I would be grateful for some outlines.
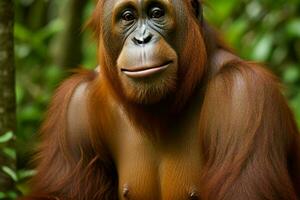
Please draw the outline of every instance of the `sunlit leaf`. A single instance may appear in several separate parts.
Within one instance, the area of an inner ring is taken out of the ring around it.
[[[36,170],[22,170],[18,171],[18,176],[20,180],[28,178],[34,176],[36,174]]]
[[[6,166],[2,166],[2,171],[5,173],[12,179],[16,182],[18,179],[16,172],[10,168]]]
[[[0,143],[4,143],[9,142],[12,138],[13,140],[14,135],[12,131],[5,133],[4,135],[0,136]]]
[[[266,61],[267,59],[270,55],[272,49],[273,41],[273,36],[270,34],[264,34],[257,43],[252,54],[252,59],[260,61]]]
[[[248,5],[247,3],[246,10],[246,11],[249,17],[252,18],[257,18],[260,14],[262,11],[262,6],[259,2],[255,1],[251,1],[251,3],[250,1]]]

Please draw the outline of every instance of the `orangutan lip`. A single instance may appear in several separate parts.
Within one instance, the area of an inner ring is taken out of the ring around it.
[[[154,74],[158,73],[162,71],[163,71],[169,67],[169,65],[174,61],[169,61],[157,66],[153,66],[133,67],[129,69],[122,68],[121,71],[128,76],[132,78],[141,78],[153,75]]]

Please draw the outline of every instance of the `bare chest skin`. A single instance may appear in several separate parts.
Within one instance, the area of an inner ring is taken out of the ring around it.
[[[109,139],[115,161],[119,179],[119,199],[142,200],[167,200],[171,199],[173,200],[198,199],[199,192],[201,165],[199,138],[197,131],[197,121],[195,118],[194,122],[189,121],[189,127],[184,123],[180,126],[176,126],[167,133],[158,133],[161,134],[167,134],[175,137],[158,141],[153,140],[136,130],[127,119],[121,117],[118,121],[119,123],[113,136]]]

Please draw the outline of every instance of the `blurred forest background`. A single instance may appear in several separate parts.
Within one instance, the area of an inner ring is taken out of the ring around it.
[[[30,187],[24,183],[34,172],[28,162],[38,142],[37,133],[52,94],[62,79],[69,75],[72,69],[79,66],[93,69],[97,64],[95,42],[89,30],[83,30],[84,23],[90,15],[94,7],[95,0],[14,0],[15,23],[14,27],[15,51],[16,84],[17,128],[11,128],[12,132],[0,133],[0,171],[7,176],[6,182],[0,180],[0,199],[13,199],[22,193],[26,193]],[[289,101],[290,105],[294,112],[299,126],[300,124],[300,0],[206,0],[204,11],[206,19],[217,27],[228,42],[242,58],[263,62],[281,79],[285,87],[283,91]],[[0,0],[0,7],[3,2],[8,0]],[[1,155],[7,158],[1,159]]]

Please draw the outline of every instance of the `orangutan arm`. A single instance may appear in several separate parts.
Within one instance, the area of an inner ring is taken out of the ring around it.
[[[37,167],[37,174],[31,182],[32,192],[30,197],[24,198],[27,200],[58,199],[62,200],[77,199],[113,199],[116,194],[112,194],[113,188],[112,184],[115,179],[109,161],[93,149],[89,132],[91,129],[89,121],[88,106],[88,95],[89,87],[95,76],[94,72],[82,72],[73,76],[64,82],[59,88],[55,94],[50,106],[46,119],[43,124],[41,131],[41,137],[42,143],[39,149],[39,153],[36,159]]]
[[[299,152],[299,138],[297,130],[292,114],[279,90],[279,86],[274,78],[270,74],[254,63],[248,63],[237,60],[233,60],[225,65],[208,84],[201,115],[201,128],[204,159],[205,163],[203,173],[202,200],[235,200],[239,199],[248,200],[297,200],[296,189],[296,184],[299,180],[294,180],[294,185],[291,177],[295,177],[299,179],[299,171],[300,167],[296,160],[300,158],[298,153],[291,154],[297,149]],[[290,170],[290,161],[293,161],[294,170]],[[298,172],[294,169],[298,167]]]

